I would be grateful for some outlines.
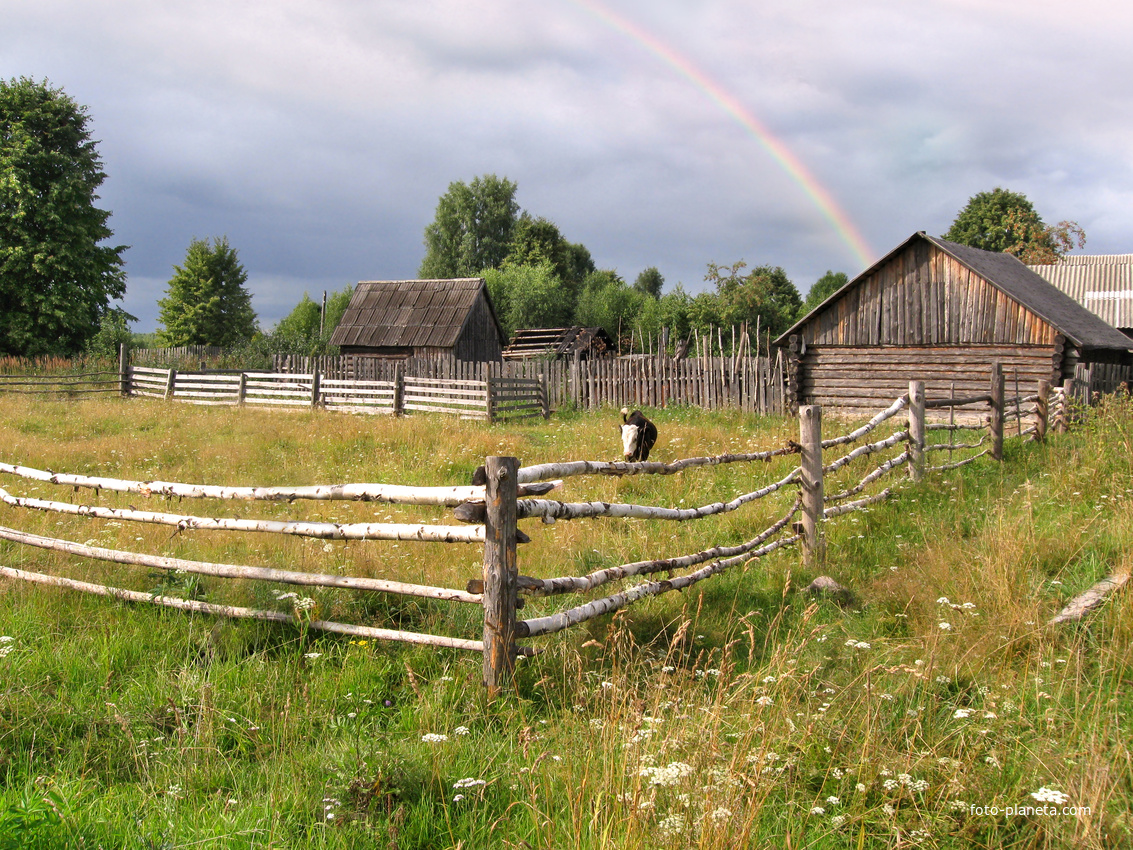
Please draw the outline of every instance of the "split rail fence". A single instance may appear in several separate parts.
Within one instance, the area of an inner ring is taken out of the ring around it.
[[[892,495],[893,485],[867,493],[867,489],[891,474],[919,481],[925,474],[957,468],[986,455],[1002,460],[1004,435],[1014,410],[1018,433],[1042,441],[1049,427],[1064,429],[1073,411],[1065,392],[1042,383],[1034,396],[1006,398],[1002,370],[992,369],[990,392],[975,399],[925,399],[923,382],[911,382],[909,391],[864,425],[839,437],[823,438],[821,408],[810,406],[800,410],[799,442],[760,452],[688,458],[667,463],[575,461],[521,467],[514,457],[488,457],[471,486],[425,487],[373,484],[294,487],[238,487],[120,479],[51,472],[0,462],[0,473],[65,488],[166,497],[264,501],[359,500],[406,505],[447,505],[461,524],[311,522],[199,516],[17,496],[0,488],[0,502],[12,508],[126,522],[157,523],[185,531],[200,529],[283,534],[322,539],[474,544],[483,546],[482,577],[458,589],[371,578],[195,561],[104,548],[0,527],[0,539],[90,559],[200,575],[381,592],[482,606],[483,628],[478,637],[433,635],[381,627],[317,620],[306,624],[310,629],[482,652],[484,681],[492,694],[509,685],[517,656],[537,654],[525,641],[566,629],[653,596],[682,589],[777,550],[798,544],[806,563],[820,563],[825,554],[823,524],[836,517],[868,508]],[[663,521],[691,521],[735,511],[786,490],[779,507],[768,512],[779,517],[744,542],[719,544],[694,553],[622,564],[581,575],[540,578],[519,575],[518,545],[531,539],[518,528],[518,521],[538,517],[544,521],[621,518]],[[728,501],[687,508],[599,502],[570,503],[547,498],[568,476],[666,475],[730,464],[764,464],[798,454],[798,466],[773,473],[765,483]],[[238,607],[139,592],[2,566],[0,576],[214,615],[299,623],[301,614]],[[520,619],[523,598],[588,593],[623,580],[642,579],[612,593],[542,616]],[[988,403],[987,423],[929,422],[925,410],[951,410],[980,401]],[[839,471],[867,456],[882,460],[860,479],[845,481]],[[904,410],[908,425],[873,442],[861,442]],[[957,435],[966,430],[983,432],[976,441],[958,442]],[[927,457],[948,452],[940,465],[927,465]],[[1021,427],[1024,413],[1034,425]]]

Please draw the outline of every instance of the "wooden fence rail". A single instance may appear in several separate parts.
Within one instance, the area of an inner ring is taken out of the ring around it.
[[[188,372],[152,367],[127,366],[122,381],[127,394],[204,405],[251,405],[294,408],[317,407],[343,412],[401,415],[416,413],[447,413],[466,418],[492,421],[550,415],[545,382],[534,379],[489,379],[484,381],[441,379],[396,373],[393,380],[366,380],[327,378],[320,373]],[[118,382],[114,380],[112,391],[116,390]]]
[[[989,395],[1000,407],[989,411],[990,434],[973,443],[958,442],[953,435],[971,424],[925,423],[925,408],[936,409],[940,400],[925,399],[923,382],[911,382],[908,395],[896,400],[863,426],[846,434],[823,439],[821,409],[807,406],[800,411],[800,442],[762,452],[683,459],[669,464],[578,461],[522,467],[516,458],[487,457],[480,484],[452,487],[409,487],[381,484],[294,487],[239,487],[155,481],[146,482],[50,472],[12,464],[0,464],[0,473],[55,486],[155,496],[275,501],[301,499],[351,499],[451,506],[464,526],[401,523],[337,523],[223,518],[155,512],[15,496],[0,488],[0,500],[11,507],[125,521],[164,523],[182,530],[209,529],[289,534],[331,539],[402,540],[482,544],[484,551],[482,576],[462,590],[394,581],[192,561],[109,549],[0,528],[0,539],[84,558],[227,578],[250,579],[393,593],[482,606],[483,634],[476,639],[318,621],[306,624],[311,628],[483,652],[485,684],[493,694],[509,685],[516,656],[537,653],[519,641],[559,631],[650,597],[684,588],[785,547],[799,545],[805,561],[819,565],[825,556],[824,524],[835,517],[869,508],[892,495],[893,486],[862,496],[868,486],[904,469],[912,480],[932,471],[955,468],[992,452],[992,447],[939,467],[924,468],[924,457],[931,452],[973,452],[989,438],[995,443],[994,423],[1003,421],[1005,398],[994,386],[1003,373],[995,369]],[[794,488],[792,502],[777,520],[742,544],[714,546],[694,553],[605,568],[586,575],[538,579],[519,574],[518,543],[528,538],[517,525],[524,518],[564,519],[614,517],[690,520],[718,514],[773,495],[788,487]],[[785,472],[781,466],[768,483],[730,500],[692,508],[600,503],[564,503],[538,498],[559,484],[551,476],[669,474],[731,463],[761,463],[798,454],[800,463]],[[260,611],[146,594],[2,567],[0,573],[13,578],[213,614],[298,623],[299,612]],[[668,578],[647,580],[604,597],[526,620],[519,618],[523,596],[546,597],[591,591],[607,583],[665,572]],[[1041,439],[1051,417],[1069,418],[1069,394],[1041,385],[1035,398],[1033,439]],[[891,453],[853,485],[831,494],[824,491],[835,473],[862,459]],[[849,447],[905,411],[909,424],[879,439]],[[290,393],[309,393],[312,387],[293,374],[281,382]],[[928,434],[941,434],[948,442],[928,442]],[[839,457],[824,459],[823,452],[844,451]]]

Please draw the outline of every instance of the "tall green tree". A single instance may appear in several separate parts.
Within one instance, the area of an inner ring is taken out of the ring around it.
[[[434,219],[425,229],[424,239],[426,252],[418,274],[423,279],[437,279],[475,276],[485,269],[496,268],[504,261],[512,247],[512,239],[519,211],[514,198],[517,187],[513,181],[492,174],[475,178],[468,184],[453,181],[438,202]]]
[[[776,335],[789,328],[802,305],[802,300],[797,289],[781,267],[759,266],[744,274],[745,262],[739,261],[730,266],[721,266],[710,262],[705,280],[715,285],[719,323],[723,326],[737,326],[747,323],[753,330],[756,324]]]
[[[483,273],[490,297],[505,335],[510,337],[517,329],[549,327],[560,327],[569,323],[573,308],[571,295],[549,261],[545,260],[536,264],[513,264],[509,262],[497,269],[487,269]]]
[[[797,315],[796,320],[801,318],[812,310],[843,286],[848,283],[848,276],[843,272],[835,272],[828,270],[811,288]]]
[[[649,296],[654,299],[660,299],[664,282],[664,278],[660,271],[655,267],[649,267],[641,272],[635,280],[634,285],[635,289]]]
[[[268,343],[272,353],[285,353],[303,355],[322,355],[330,352],[329,340],[346,310],[353,292],[353,286],[348,286],[343,290],[332,293],[327,297],[325,315],[321,304],[311,299],[306,291],[295,308],[272,329]]]
[[[257,322],[250,295],[245,288],[247,274],[226,236],[213,241],[192,239],[183,265],[174,267],[174,275],[168,285],[167,296],[159,301],[161,327],[158,332],[163,343],[168,346],[207,345],[226,347],[236,346],[250,341],[257,331]]]
[[[113,235],[107,224],[110,213],[96,206],[98,188],[106,178],[95,140],[91,138],[87,111],[59,89],[25,78],[0,81],[0,354],[26,355],[78,353],[97,332],[112,300],[124,296],[123,246],[111,247],[101,243]]]
[[[1086,234],[1076,222],[1064,221],[1054,226],[1046,225],[1026,195],[998,187],[989,192],[982,192],[973,196],[958,214],[944,239],[984,250],[1016,254],[1023,262],[1034,264],[1052,263],[1076,246],[1084,247]]]

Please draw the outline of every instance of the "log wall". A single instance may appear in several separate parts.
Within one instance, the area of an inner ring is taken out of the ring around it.
[[[906,391],[911,380],[923,380],[928,397],[968,397],[986,393],[992,362],[1001,362],[1007,385],[1013,388],[1015,381],[1028,393],[1034,391],[1040,381],[1054,381],[1056,346],[978,346],[958,347],[936,346],[866,348],[862,347],[808,347],[799,360],[797,376],[800,403],[836,407],[873,407]]]

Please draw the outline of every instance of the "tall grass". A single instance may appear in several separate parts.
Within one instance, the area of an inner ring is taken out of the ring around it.
[[[859,604],[847,610],[801,591],[814,576],[791,550],[536,644],[546,652],[520,662],[515,691],[490,703],[480,687],[480,657],[323,635],[295,627],[215,620],[13,583],[0,585],[0,744],[0,845],[28,847],[756,847],[1124,847],[1133,841],[1130,741],[1131,603],[1125,594],[1081,625],[1055,629],[1043,625],[1064,601],[1106,574],[1132,566],[1133,406],[1119,399],[1094,410],[1075,431],[1041,444],[1010,442],[1002,466],[988,460],[901,490],[892,502],[827,523],[828,573],[854,589]],[[30,466],[130,478],[261,485],[370,481],[418,484],[464,483],[487,454],[516,454],[524,463],[617,456],[616,414],[569,415],[538,425],[489,426],[431,417],[389,421],[328,414],[196,408],[116,400],[69,403],[8,399],[0,413],[0,458]],[[429,581],[459,587],[480,571],[476,547],[308,542],[264,536],[194,533],[0,509],[0,523],[65,538],[192,558]],[[597,521],[525,526],[535,540],[520,550],[521,572],[548,577],[747,539],[785,508],[774,503],[701,523]],[[167,593],[270,607],[284,588],[153,575],[0,543],[0,563]],[[753,489],[781,469],[759,466],[649,478],[570,480],[564,497],[692,506]],[[795,423],[696,411],[658,411],[660,459],[769,447],[796,435]],[[476,609],[327,591],[314,594],[320,616],[476,636]],[[184,501],[174,511],[299,518],[447,520],[443,511],[369,504],[251,505]],[[0,487],[62,499],[59,488],[8,479]],[[71,500],[124,505],[137,498],[84,492]],[[525,616],[563,604],[531,600]]]

